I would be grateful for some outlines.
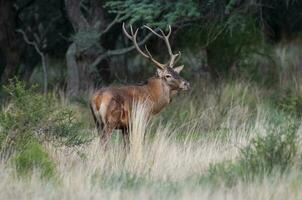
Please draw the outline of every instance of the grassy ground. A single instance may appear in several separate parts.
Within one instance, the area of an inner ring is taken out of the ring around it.
[[[300,62],[300,54],[297,48],[280,47],[275,49],[271,58],[275,61],[268,64],[260,58],[254,58],[256,63],[262,63],[260,73],[265,77],[266,69],[274,69],[276,73],[273,80],[267,76],[264,82],[256,76],[247,81],[245,77],[236,81],[223,81],[215,85],[207,82],[195,83],[195,87],[189,92],[180,94],[162,113],[149,121],[144,121],[144,108],[139,105],[135,111],[131,131],[131,151],[126,153],[123,148],[120,133],[115,133],[112,138],[108,150],[104,151],[100,148],[88,107],[78,103],[70,103],[64,98],[59,98],[55,94],[46,98],[32,90],[26,90],[20,82],[7,88],[11,98],[2,108],[0,119],[0,145],[1,149],[0,176],[0,199],[302,199],[302,172],[301,123],[302,101]]]
[[[101,151],[97,137],[78,146],[57,145],[56,142],[44,140],[40,143],[54,165],[54,172],[50,178],[40,178],[44,165],[33,165],[31,171],[26,175],[21,175],[13,160],[0,163],[0,199],[203,199],[302,199],[302,193],[300,189],[302,185],[301,172],[299,164],[301,160],[299,115],[290,112],[282,107],[283,101],[274,100],[275,96],[260,88],[250,83],[236,82],[226,83],[216,86],[209,85],[196,88],[190,93],[179,95],[163,113],[149,122],[144,121],[143,107],[138,107],[133,121],[131,135],[131,151],[125,154],[120,136],[117,132],[112,139],[107,151]],[[97,135],[92,127],[85,132],[91,135]],[[72,105],[73,109],[88,112],[80,106]],[[292,140],[287,139],[286,135],[294,135]]]

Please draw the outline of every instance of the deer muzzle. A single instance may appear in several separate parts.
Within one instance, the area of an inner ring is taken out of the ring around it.
[[[180,88],[183,90],[189,90],[190,88],[190,83],[188,81],[184,80],[181,82]]]

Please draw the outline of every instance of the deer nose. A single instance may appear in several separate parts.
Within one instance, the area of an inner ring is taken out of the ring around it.
[[[190,88],[190,83],[188,81],[184,81],[183,84],[183,90],[189,90]]]
[[[190,89],[190,83],[186,81],[185,86],[186,84],[187,89]]]

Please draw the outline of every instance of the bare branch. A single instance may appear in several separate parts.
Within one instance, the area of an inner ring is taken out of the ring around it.
[[[19,29],[15,31],[21,33],[23,37],[25,42],[30,45],[34,47],[37,53],[40,55],[42,64],[43,71],[44,77],[44,94],[47,94],[48,86],[48,81],[47,70],[48,66],[47,65],[47,61],[44,54],[40,48],[38,44],[38,42],[42,42],[37,34],[34,34],[34,38],[38,41],[30,41],[26,34],[23,30]]]
[[[52,18],[50,22],[49,22],[47,26],[44,30],[42,34],[41,32],[41,37],[40,37],[42,42],[42,40],[45,40],[43,39],[47,36],[46,35],[51,27],[52,27],[55,22],[61,18],[61,14],[57,15],[56,17]]]
[[[92,64],[91,67],[96,67],[102,60],[106,59],[111,56],[113,56],[122,55],[127,53],[135,49],[136,48],[135,45],[132,46],[120,49],[113,50],[109,50],[103,54],[99,55]],[[153,34],[151,33],[149,33],[145,38],[138,43],[139,46],[145,43],[150,39]]]
[[[23,37],[25,42],[30,45],[33,46],[39,55],[43,54],[38,45],[36,42],[30,41],[26,34],[23,30],[19,29],[15,31],[21,33]]]
[[[120,14],[116,15],[115,19],[109,24],[107,26],[105,30],[101,32],[101,35],[103,35],[107,33],[115,24],[119,22],[120,18]]]

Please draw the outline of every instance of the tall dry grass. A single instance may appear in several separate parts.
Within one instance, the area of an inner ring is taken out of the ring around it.
[[[253,104],[261,95],[261,91],[256,90],[252,95],[247,92],[251,86],[239,84],[234,87],[227,85],[214,91],[208,92],[202,101],[197,100],[190,105],[186,104],[187,99],[180,100],[178,108],[173,108],[175,112],[179,109],[189,110],[183,121],[176,125],[172,118],[166,123],[159,123],[153,120],[149,121],[146,115],[144,104],[138,104],[134,107],[130,138],[130,151],[126,154],[118,136],[112,139],[108,150],[104,151],[100,148],[98,139],[76,149],[63,146],[59,147],[49,143],[43,144],[56,166],[56,177],[52,180],[44,180],[40,178],[38,169],[25,178],[19,177],[12,164],[0,163],[0,199],[200,199],[204,198],[211,199],[263,199],[272,198],[277,199],[300,198],[302,194],[299,190],[300,183],[294,174],[287,177],[277,176],[272,179],[265,179],[258,182],[245,183],[241,181],[232,187],[204,185],[200,183],[200,179],[207,171],[209,166],[219,162],[236,160],[242,148],[246,146],[255,135],[265,135],[270,124],[269,120],[270,112],[259,104],[256,108],[252,108],[245,103]],[[177,113],[171,113],[178,119]],[[255,112],[251,118],[251,112]],[[167,110],[169,116],[171,111]],[[224,115],[220,114],[225,110]]]
[[[125,199],[289,199],[302,199],[302,193],[300,189],[302,185],[301,172],[299,166],[295,166],[283,174],[275,173],[260,178],[253,181],[245,181],[241,180],[230,186],[223,183],[215,185],[202,179],[208,174],[210,167],[218,163],[229,162],[234,163],[239,160],[243,149],[257,136],[263,137],[273,130],[277,134],[287,130],[292,122],[301,120],[292,112],[298,105],[299,99],[287,98],[287,93],[282,93],[282,86],[287,87],[292,84],[292,80],[283,72],[280,77],[280,84],[272,90],[265,88],[260,88],[256,84],[242,81],[224,82],[216,86],[206,83],[200,83],[192,92],[181,95],[177,98],[159,115],[149,120],[146,114],[146,104],[138,104],[134,106],[130,131],[130,151],[125,153],[119,132],[115,133],[106,152],[100,147],[98,137],[84,145],[77,147],[58,146],[54,143],[47,142],[43,143],[46,151],[55,163],[55,177],[51,179],[41,179],[39,169],[35,169],[25,177],[19,175],[12,162],[0,162],[0,199]],[[275,53],[281,66],[290,65],[297,67],[300,63],[296,55],[291,63],[287,61],[288,54],[294,50],[279,48]],[[86,120],[88,115],[83,108],[73,105]],[[293,84],[293,96],[298,95],[301,87],[297,84]],[[298,153],[302,154],[301,141],[301,125],[297,132],[299,136],[299,144]],[[96,131],[91,128],[88,133],[96,135]],[[63,103],[68,104],[63,97]]]

